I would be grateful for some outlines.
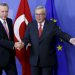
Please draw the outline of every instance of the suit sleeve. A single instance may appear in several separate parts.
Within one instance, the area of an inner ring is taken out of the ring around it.
[[[29,23],[25,32],[24,37],[22,41],[24,42],[25,46],[26,47],[29,42],[30,44],[30,26]]]
[[[58,36],[65,41],[69,43],[71,42],[69,42],[72,37],[71,35],[67,34],[67,33],[62,31],[58,26],[55,26],[55,30],[56,36]]]
[[[14,45],[14,42],[12,41],[10,41],[2,39],[0,41],[0,46],[5,48],[12,49],[13,49]]]

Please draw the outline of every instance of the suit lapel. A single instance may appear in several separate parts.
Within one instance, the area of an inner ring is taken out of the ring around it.
[[[42,40],[43,40],[47,33],[47,31],[49,27],[48,22],[47,24],[46,20],[43,28],[43,31],[41,37],[39,38],[38,26],[36,21],[35,21],[32,28],[32,33],[35,35],[33,35],[36,39],[36,40],[40,42]]]
[[[7,18],[8,19],[6,19],[9,31],[9,38],[10,40],[13,39],[13,35],[14,35],[13,31],[13,27],[12,22],[11,20]]]
[[[0,20],[0,27],[1,33],[3,33],[5,37],[7,36],[8,37],[6,32]]]
[[[45,20],[45,24],[44,25],[42,34],[40,38],[40,41],[45,37],[48,27],[49,26]]]
[[[11,24],[10,20],[6,19],[9,31],[9,37],[11,37],[12,33],[11,35],[12,31],[11,26],[10,24]],[[2,24],[0,20],[0,28],[2,32],[5,36],[6,38],[6,35],[8,39],[9,39],[5,30],[5,29]]]
[[[39,44],[39,37],[38,30],[38,26],[36,21],[34,21],[31,28],[31,32],[32,36],[37,44]]]
[[[39,40],[39,38],[38,27],[37,22],[34,23],[34,29],[33,27],[35,35]]]
[[[11,29],[10,26],[10,22],[6,19],[9,31],[9,38],[10,36]]]
[[[43,38],[45,36],[48,26],[49,25],[45,22],[43,29],[42,34],[40,38]],[[34,25],[33,30],[34,28],[35,34],[39,39],[39,35],[37,22],[35,22]]]

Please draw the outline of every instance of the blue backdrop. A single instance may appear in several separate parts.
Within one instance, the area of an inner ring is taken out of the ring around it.
[[[75,37],[75,7],[74,9],[75,5],[75,0],[55,0],[55,6],[58,18],[60,21],[60,26],[62,30],[68,33],[74,37]],[[65,46],[64,45],[65,49],[65,54],[67,55],[67,59],[68,63],[67,63],[69,70],[69,75],[75,75],[75,46],[73,46],[65,42],[64,44]],[[0,0],[0,2],[4,2],[8,3],[8,4],[10,8],[9,13],[9,17],[13,19],[13,21],[14,21],[17,11],[20,1],[21,0]],[[47,0],[28,0],[31,12],[33,19],[34,17],[34,10],[37,5],[41,5],[41,4],[45,6]],[[20,69],[18,69],[19,71],[19,75],[21,75],[21,66],[19,62],[18,63],[18,59],[16,62],[18,67],[19,65]]]

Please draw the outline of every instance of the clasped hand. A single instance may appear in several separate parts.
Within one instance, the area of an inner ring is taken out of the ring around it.
[[[24,43],[22,42],[15,42],[15,43],[14,47],[19,50],[20,50],[24,47]]]

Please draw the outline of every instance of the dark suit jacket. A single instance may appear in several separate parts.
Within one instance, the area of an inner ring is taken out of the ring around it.
[[[36,21],[34,21],[28,24],[27,30],[26,31],[25,36],[23,40],[26,46],[27,45],[29,41],[31,43],[30,54],[30,61],[31,65],[35,66],[36,65],[37,65],[39,59],[40,65],[41,66],[48,66],[52,65],[56,63],[56,53],[52,45],[52,43],[54,39],[52,39],[56,36],[58,36],[64,40],[68,42],[69,42],[69,41],[71,37],[70,35],[66,34],[66,33],[61,31],[61,29],[57,26],[56,26],[54,22],[51,22],[46,20],[44,25],[43,32],[41,38],[39,38],[38,31],[38,26]]]
[[[13,46],[14,46],[13,40],[14,41],[14,36],[13,36],[13,26],[12,26],[12,20],[8,18],[6,20],[7,21],[7,24],[9,29],[9,38],[8,37],[6,33],[6,32],[0,20],[0,66],[4,66],[7,65],[9,61],[9,59],[12,59],[13,60],[15,51],[13,50]],[[10,39],[9,39],[10,38]]]

